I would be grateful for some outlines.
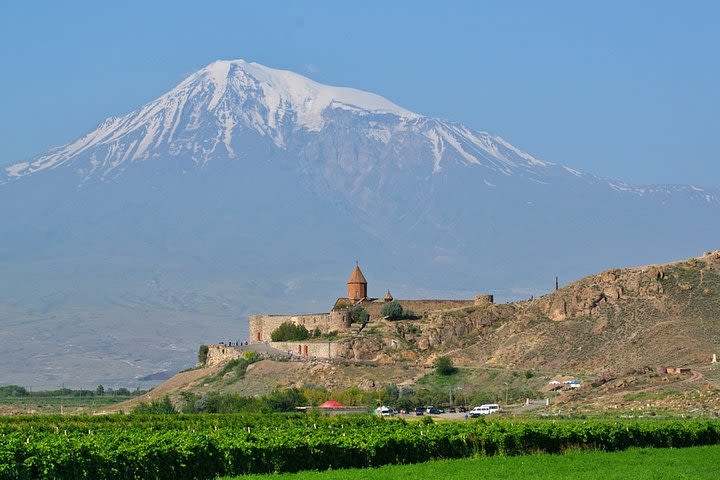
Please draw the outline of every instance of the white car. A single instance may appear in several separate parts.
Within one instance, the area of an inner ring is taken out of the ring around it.
[[[376,414],[380,416],[393,416],[397,413],[396,412],[392,407],[382,406],[381,406],[376,409]]]

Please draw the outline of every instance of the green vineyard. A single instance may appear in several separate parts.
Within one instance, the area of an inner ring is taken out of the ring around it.
[[[0,479],[209,479],[221,475],[319,470],[413,463],[436,459],[535,453],[561,453],[568,449],[622,450],[631,447],[685,447],[720,443],[720,422],[699,420],[667,421],[483,421],[428,423],[365,417],[327,417],[296,415],[131,415],[98,417],[46,417],[6,418],[0,420]]]

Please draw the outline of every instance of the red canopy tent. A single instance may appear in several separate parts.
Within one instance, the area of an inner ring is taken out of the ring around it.
[[[343,407],[343,405],[337,401],[329,400],[319,406],[319,408],[334,408]]]

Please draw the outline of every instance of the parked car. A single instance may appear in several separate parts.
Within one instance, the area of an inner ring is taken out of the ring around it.
[[[385,406],[381,406],[376,408],[376,414],[380,416],[393,416],[396,414],[395,410],[391,407]]]
[[[467,408],[465,406],[461,406],[460,408],[459,406],[459,412],[463,413],[467,412]]]
[[[440,414],[444,413],[444,410],[440,408],[434,407],[429,407],[427,411],[430,414]]]
[[[477,406],[476,406],[469,412],[469,416],[472,418],[478,418],[479,416],[488,414],[490,412],[486,409],[481,408],[483,407]]]
[[[448,411],[450,413],[455,413],[457,412],[455,407],[450,407]]]
[[[424,415],[424,409],[421,407],[417,407],[415,410],[415,415],[418,416]]]

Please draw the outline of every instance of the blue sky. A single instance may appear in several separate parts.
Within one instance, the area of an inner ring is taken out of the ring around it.
[[[720,187],[720,2],[453,1],[339,2],[312,1],[96,2],[7,1],[0,3],[0,54],[2,58],[0,128],[0,164],[20,161],[81,136],[108,116],[125,113],[164,93],[188,74],[214,60],[241,58],[273,67],[294,70],[323,83],[350,86],[378,93],[415,112],[462,122],[473,128],[497,133],[537,157],[632,183],[689,183]]]

